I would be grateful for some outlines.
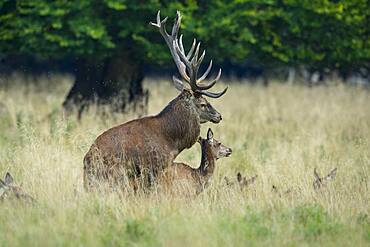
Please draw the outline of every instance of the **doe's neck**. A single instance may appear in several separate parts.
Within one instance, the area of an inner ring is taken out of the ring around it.
[[[201,146],[202,152],[201,159],[201,163],[198,169],[200,175],[203,176],[210,176],[213,174],[215,167],[216,158],[213,153],[209,144],[205,143],[206,141],[207,140],[202,140]]]

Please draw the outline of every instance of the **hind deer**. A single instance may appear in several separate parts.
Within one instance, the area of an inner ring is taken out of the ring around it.
[[[144,188],[152,185],[158,173],[170,165],[179,153],[195,144],[200,133],[200,125],[207,122],[218,123],[222,120],[221,114],[203,97],[220,98],[227,90],[227,86],[222,92],[214,93],[206,91],[212,87],[219,80],[221,73],[220,69],[217,77],[208,83],[202,83],[208,75],[212,66],[212,60],[202,76],[198,78],[198,70],[205,55],[204,51],[199,58],[200,43],[196,44],[195,39],[189,52],[186,55],[182,42],[182,34],[178,39],[178,34],[181,21],[181,15],[178,11],[171,34],[167,33],[165,26],[167,18],[161,20],[159,10],[156,23],[151,23],[154,27],[158,28],[167,45],[183,80],[190,85],[188,89],[180,79],[173,77],[174,85],[181,93],[174,99],[157,115],[133,120],[107,130],[98,137],[92,145],[84,158],[84,185],[86,189],[94,187],[95,182],[106,181],[131,184],[133,180],[139,179]]]
[[[164,192],[171,193],[188,192],[192,194],[198,194],[206,188],[214,172],[215,168],[216,160],[223,157],[229,157],[232,152],[231,148],[227,147],[217,140],[213,138],[213,133],[211,129],[208,129],[206,140],[200,137],[198,141],[201,146],[201,162],[199,167],[195,169],[184,163],[175,163],[171,166],[167,167],[158,177],[158,183],[159,189],[163,189]]]
[[[18,200],[24,201],[30,203],[36,202],[35,201],[31,196],[26,193],[18,186],[13,185],[14,180],[10,173],[8,171],[5,176],[4,180],[0,179],[0,201],[17,199]]]
[[[253,184],[256,180],[258,176],[259,175],[256,175],[247,179],[246,177],[242,176],[242,175],[239,171],[236,176],[237,185],[238,184],[240,189],[243,190],[243,189],[248,187]],[[227,186],[232,186],[236,183],[231,181],[230,181],[228,177],[225,176],[224,179]]]

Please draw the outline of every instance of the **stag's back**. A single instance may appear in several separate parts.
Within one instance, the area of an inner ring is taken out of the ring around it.
[[[144,169],[150,170],[150,164],[159,164],[161,159],[164,164],[170,159],[169,150],[165,150],[168,145],[166,140],[160,133],[158,119],[151,117],[144,117],[146,118],[137,119],[112,128],[101,134],[94,142],[85,156],[84,161],[84,181],[85,187],[89,186],[93,179],[97,180],[108,179],[112,182],[117,182],[125,178],[140,177]]]

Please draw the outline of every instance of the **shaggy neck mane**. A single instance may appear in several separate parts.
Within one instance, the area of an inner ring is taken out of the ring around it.
[[[162,121],[161,127],[164,134],[169,142],[173,144],[176,149],[180,152],[186,148],[193,146],[197,139],[200,134],[200,120],[195,108],[189,101],[189,92],[182,92],[179,96],[172,100],[157,116],[160,121]]]
[[[215,159],[211,149],[207,143],[206,142],[205,144],[206,140],[202,140],[201,147],[201,153],[202,151],[201,158],[201,163],[199,168],[199,173],[203,176],[211,175],[213,173],[215,166]]]

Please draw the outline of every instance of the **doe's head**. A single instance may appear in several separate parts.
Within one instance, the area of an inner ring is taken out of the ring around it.
[[[34,202],[34,199],[29,195],[22,190],[22,188],[13,184],[14,180],[12,176],[9,172],[7,172],[4,178],[4,180],[0,179],[0,201],[18,199],[16,200],[21,200],[27,202]]]
[[[224,145],[219,141],[213,137],[213,133],[211,129],[209,128],[207,132],[207,137],[208,138],[204,139],[200,137],[199,138],[198,142],[200,143],[202,147],[209,148],[211,151],[214,157],[217,159],[224,157],[228,157],[232,154],[232,150],[231,148]]]

